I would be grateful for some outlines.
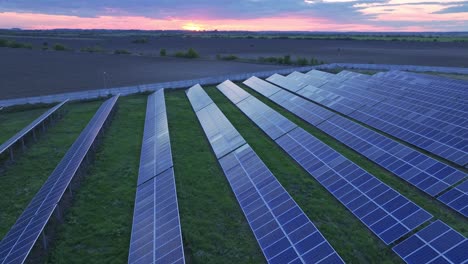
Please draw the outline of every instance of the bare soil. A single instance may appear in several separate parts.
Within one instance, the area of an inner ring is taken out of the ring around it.
[[[18,36],[14,37],[0,36],[0,38],[14,39],[24,43],[32,43],[34,50],[0,48],[0,99],[42,95],[48,94],[159,82],[189,79],[238,73],[278,69],[286,66],[220,61],[215,59],[217,54],[227,55],[232,54],[242,58],[256,59],[261,56],[283,56],[289,54],[293,57],[313,58],[329,63],[337,62],[402,64],[463,67],[468,67],[468,42],[414,42],[404,41],[312,40],[277,39],[241,39],[185,37],[148,37],[148,43],[136,44],[131,42],[139,37],[134,36],[116,37],[72,38],[62,37]],[[201,58],[192,60],[160,57],[158,52],[164,48],[170,56],[176,52],[193,48],[200,54]],[[80,48],[98,46],[104,49],[105,53],[89,53],[79,52]],[[75,51],[51,51],[50,49],[56,43],[60,43]],[[119,49],[127,50],[134,55],[112,55],[113,51]],[[44,51],[40,50],[45,41],[50,50]]]
[[[92,54],[84,53],[0,48],[0,99],[17,98],[95,89],[171,81],[193,79],[221,75],[262,71],[284,68],[286,66],[253,64],[235,62],[172,58],[149,57],[125,55]]]

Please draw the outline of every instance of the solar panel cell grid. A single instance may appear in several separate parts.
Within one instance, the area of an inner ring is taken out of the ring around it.
[[[248,145],[244,146],[220,159],[219,161],[243,210],[268,262],[273,263],[283,263],[291,261],[301,261],[300,263],[319,263],[330,261],[338,261],[335,263],[344,263],[341,259],[278,181]]]
[[[448,191],[439,197],[438,196],[438,200],[455,210],[461,214],[466,217],[468,217],[468,180],[462,183],[454,188]]]
[[[393,249],[405,262],[410,264],[415,263],[465,263],[468,259],[468,240],[459,233],[454,230],[438,219],[437,221],[413,235],[393,248]]]

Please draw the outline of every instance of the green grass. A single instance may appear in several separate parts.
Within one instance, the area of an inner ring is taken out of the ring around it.
[[[219,166],[195,114],[192,109],[184,91],[167,91],[166,99],[173,156],[182,229],[186,254],[189,263],[264,263],[264,258],[223,173]]]
[[[279,147],[276,143],[267,136],[219,91],[211,86],[210,88],[205,89],[227,117],[240,133],[252,147],[290,194],[341,256],[348,263],[401,263],[400,259],[362,224],[356,217],[343,206],[324,188],[317,182]]]
[[[0,237],[4,236],[45,181],[55,168],[76,138],[94,114],[101,102],[98,101],[94,102],[68,104],[65,106],[67,113],[56,125],[50,127],[48,131],[39,138],[38,142],[30,146],[12,165],[8,166],[0,177],[1,185],[1,193],[2,197],[14,197],[14,199],[0,199]],[[38,109],[39,113],[45,109]]]
[[[146,106],[146,96],[133,96],[119,98],[118,109],[110,126],[104,135],[104,139],[96,154],[94,163],[90,167],[80,186],[76,191],[73,203],[65,217],[65,223],[60,225],[54,245],[48,257],[48,263],[125,263],[127,260],[133,214],[133,210],[141,144]]]
[[[42,114],[49,109],[46,107],[41,107],[43,108],[25,109],[20,111],[10,112],[4,112],[0,111],[0,144],[1,144],[10,138]]]
[[[381,180],[415,203],[429,212],[436,218],[442,220],[453,228],[460,232],[465,236],[468,236],[468,225],[466,219],[440,202],[424,193],[408,183],[387,171],[358,153],[331,137],[297,117],[291,113],[242,84],[240,86],[259,99],[316,137],[336,150],[355,163]]]

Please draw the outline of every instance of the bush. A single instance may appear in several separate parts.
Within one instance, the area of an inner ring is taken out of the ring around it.
[[[308,61],[306,58],[297,58],[296,64],[301,65],[299,66],[303,66],[308,65],[309,62]]]
[[[175,53],[174,56],[177,57],[185,58],[189,58],[193,59],[194,58],[198,58],[199,56],[199,55],[194,49],[190,48],[187,52],[181,51]]]
[[[125,54],[130,54],[132,53],[128,51],[123,49],[118,49],[120,50],[115,50],[114,53],[115,54],[121,55],[119,54],[127,55]]]
[[[10,41],[5,39],[0,39],[0,47],[9,47],[9,45]]]
[[[14,40],[0,39],[0,47],[18,48],[22,48],[31,49],[33,48],[32,44],[28,43],[24,43],[18,42]]]
[[[283,63],[282,61],[283,64],[289,64],[287,65],[292,64],[290,55],[285,55],[283,59]]]
[[[166,49],[161,49],[160,52],[160,56],[164,56],[163,57],[167,55],[167,53]]]
[[[54,50],[59,51],[65,51],[66,49],[66,47],[64,45],[60,44],[55,44],[53,47]]]
[[[190,48],[187,53],[187,57],[190,58],[198,58],[199,56],[199,55],[194,49]]]

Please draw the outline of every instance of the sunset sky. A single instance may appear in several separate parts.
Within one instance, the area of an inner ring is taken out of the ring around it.
[[[219,30],[246,30],[259,31],[263,30],[318,31],[468,31],[468,1],[450,0],[433,1],[429,0],[237,0],[233,1],[223,0],[212,1],[204,0],[183,1],[179,0],[72,0],[0,0],[0,28],[49,29],[60,28],[104,29],[133,29],[152,30],[156,29]]]

